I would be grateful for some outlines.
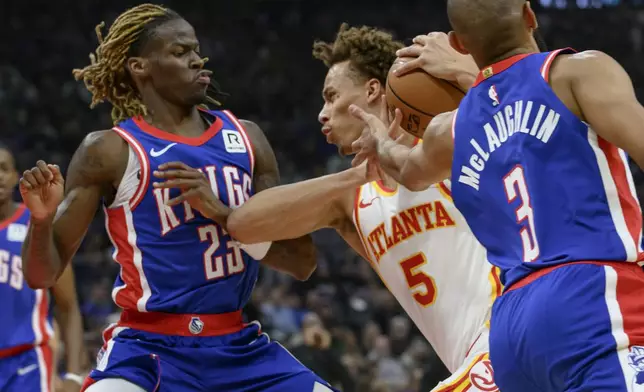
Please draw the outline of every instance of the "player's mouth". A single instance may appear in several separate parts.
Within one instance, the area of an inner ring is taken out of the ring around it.
[[[202,70],[197,73],[196,78],[196,82],[200,84],[209,85],[210,83],[210,76],[212,75],[212,71],[206,70]]]
[[[322,128],[321,131],[326,137],[327,143],[332,143],[331,140],[331,128],[326,126]]]

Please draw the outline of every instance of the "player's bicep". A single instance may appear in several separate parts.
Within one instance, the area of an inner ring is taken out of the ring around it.
[[[239,120],[241,121],[251,140],[253,150],[255,157],[255,165],[253,179],[255,192],[259,192],[275,186],[279,185],[280,179],[279,168],[275,154],[265,135],[258,125],[253,122],[246,120]]]
[[[571,84],[574,97],[579,106],[583,118],[599,136],[618,147],[623,149],[637,162],[640,167],[644,167],[644,108],[637,100],[631,80],[623,68],[611,57],[601,52],[591,51],[582,53],[569,57],[567,66],[576,70],[573,74]]]
[[[69,260],[79,247],[86,232],[96,213],[106,189],[110,188],[118,170],[124,171],[122,156],[123,150],[127,148],[124,141],[112,131],[101,131],[91,133],[85,138],[74,154],[67,170],[67,178],[65,186],[65,198],[58,208],[54,222],[54,239],[62,260]]]

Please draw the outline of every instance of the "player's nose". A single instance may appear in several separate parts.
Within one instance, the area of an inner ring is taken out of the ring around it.
[[[326,124],[329,120],[329,118],[327,114],[326,113],[325,108],[323,108],[318,115],[318,120],[322,125]]]

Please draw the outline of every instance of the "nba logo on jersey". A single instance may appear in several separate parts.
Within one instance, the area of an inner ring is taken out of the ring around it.
[[[27,226],[23,224],[14,224],[9,225],[7,229],[7,240],[13,242],[22,242],[25,240],[27,232]]]
[[[222,134],[226,151],[230,153],[245,153],[247,152],[245,144],[241,134],[236,130],[230,130],[226,129],[222,130]]]
[[[638,346],[633,346],[630,351],[628,358],[628,362],[631,367],[635,370],[635,374],[634,378],[633,383],[637,385],[644,385],[644,347]]]
[[[488,94],[491,100],[492,100],[493,106],[497,107],[500,103],[498,94],[495,85],[493,85],[489,88],[488,93]]]
[[[190,322],[189,325],[189,330],[192,334],[196,335],[200,334],[203,330],[204,326],[204,324],[199,317],[192,317]]]

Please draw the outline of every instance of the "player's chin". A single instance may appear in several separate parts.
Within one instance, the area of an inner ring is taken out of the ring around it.
[[[203,91],[196,91],[191,94],[188,95],[184,101],[185,101],[187,105],[194,106],[203,104],[207,104],[207,95],[205,90]]]

